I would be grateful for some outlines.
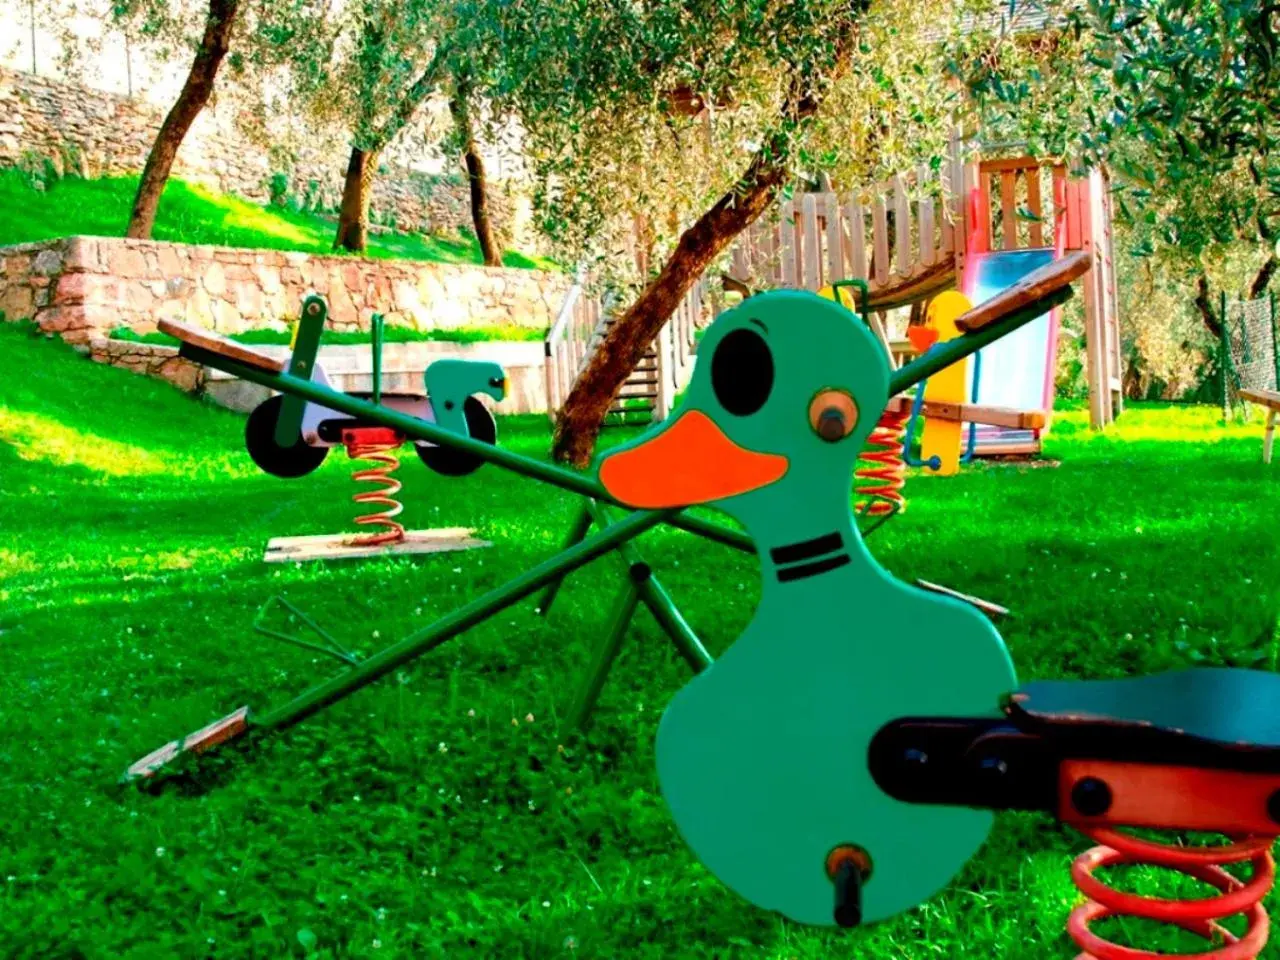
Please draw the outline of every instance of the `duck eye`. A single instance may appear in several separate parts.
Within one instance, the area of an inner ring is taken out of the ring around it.
[[[857,422],[858,408],[851,396],[845,391],[829,389],[817,394],[811,402],[809,409],[809,419],[812,428],[823,440],[834,443],[847,437],[853,430]]]
[[[731,414],[742,416],[753,414],[762,408],[770,395],[774,380],[774,364],[770,350],[763,337],[749,329],[737,329],[726,335],[716,347],[711,364],[711,379],[714,392],[722,407]]]

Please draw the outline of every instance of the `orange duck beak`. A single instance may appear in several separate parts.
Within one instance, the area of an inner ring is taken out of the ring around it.
[[[599,479],[610,495],[622,504],[643,509],[668,509],[712,502],[749,492],[774,483],[786,473],[789,463],[785,456],[750,451],[736,444],[706,415],[695,409],[681,415],[668,427],[643,444],[606,456],[599,469]]]

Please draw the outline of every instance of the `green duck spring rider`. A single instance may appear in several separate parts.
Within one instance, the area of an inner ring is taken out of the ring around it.
[[[1280,676],[1248,670],[1194,670],[1125,681],[1033,683],[1020,692],[1006,645],[990,622],[968,604],[900,582],[869,554],[850,510],[850,478],[857,455],[888,399],[889,365],[873,334],[844,307],[806,292],[780,291],[751,298],[713,323],[699,347],[699,363],[684,403],[672,419],[601,459],[598,478],[614,499],[636,508],[665,510],[710,503],[744,524],[761,558],[763,589],[753,621],[725,653],[674,695],[657,728],[656,757],[661,788],[680,832],[695,855],[725,884],[750,902],[805,924],[849,926],[890,917],[926,901],[952,879],[985,840],[996,808],[1046,809],[1105,844],[1078,859],[1072,874],[1090,900],[1073,914],[1068,929],[1089,957],[1104,959],[1161,956],[1109,943],[1089,930],[1089,923],[1112,912],[1179,924],[1223,945],[1214,958],[1255,957],[1268,936],[1261,901],[1274,879],[1270,848],[1280,829]],[[1222,895],[1192,902],[1160,901],[1118,892],[1091,875],[1094,868],[1121,861],[1165,864],[1217,885]],[[1228,847],[1189,849],[1139,840],[1114,828],[1121,826],[1217,831],[1235,838]],[[1213,921],[1242,912],[1249,931],[1238,939]],[[1251,861],[1252,879],[1237,881],[1216,864]]]

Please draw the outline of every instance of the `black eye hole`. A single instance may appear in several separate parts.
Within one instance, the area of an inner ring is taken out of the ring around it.
[[[774,366],[771,352],[763,337],[751,330],[737,329],[726,335],[716,347],[711,364],[711,377],[714,393],[726,412],[740,416],[753,414],[762,408],[770,395],[774,380]]]

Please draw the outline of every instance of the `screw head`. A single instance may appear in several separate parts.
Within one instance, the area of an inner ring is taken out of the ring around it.
[[[1076,811],[1085,816],[1099,816],[1106,813],[1111,807],[1113,800],[1111,789],[1103,780],[1095,777],[1084,777],[1075,783],[1071,792],[1071,802]]]

